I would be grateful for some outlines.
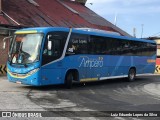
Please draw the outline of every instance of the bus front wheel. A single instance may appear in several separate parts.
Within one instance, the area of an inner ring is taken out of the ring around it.
[[[137,71],[133,68],[131,68],[128,73],[128,81],[131,82],[135,80],[136,72]]]
[[[74,77],[72,72],[71,72],[67,73],[67,74],[65,78],[65,87],[69,89],[72,87]]]

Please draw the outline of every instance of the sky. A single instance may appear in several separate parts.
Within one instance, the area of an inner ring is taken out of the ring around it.
[[[139,38],[144,37],[142,38],[148,37],[159,36],[160,38],[160,0],[87,0],[86,6],[98,14],[112,23],[115,24],[115,18],[117,18],[116,26],[117,26],[131,35],[133,35],[133,30],[135,27],[136,31],[136,37]]]

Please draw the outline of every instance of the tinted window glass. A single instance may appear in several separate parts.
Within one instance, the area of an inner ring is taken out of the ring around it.
[[[155,54],[156,50],[156,44],[149,43],[145,42],[135,41],[127,40],[112,38],[96,36],[90,36],[89,47],[90,50],[89,51],[90,54],[100,54],[117,55],[126,55],[143,56],[150,56]]]
[[[91,54],[98,55],[124,55],[129,56],[127,55],[138,56],[150,56],[156,54],[156,44],[149,43],[145,42],[136,41],[119,39],[106,37],[97,36],[91,35],[89,38],[87,35],[77,34],[72,34],[67,51],[67,54],[71,54],[69,55],[76,54]]]
[[[88,54],[88,36],[86,35],[79,34],[73,33],[72,34],[69,41],[68,47],[66,53],[66,55],[81,54]]]

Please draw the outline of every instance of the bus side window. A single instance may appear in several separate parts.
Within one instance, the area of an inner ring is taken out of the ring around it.
[[[105,47],[103,47],[105,44],[103,38],[104,37],[95,36],[91,35],[90,37],[89,48],[89,53],[94,55],[95,54],[103,54],[104,52],[103,48]]]
[[[87,47],[88,43],[88,37],[89,36],[80,34],[74,33],[72,33],[69,43],[67,48],[66,55],[82,54],[88,54],[88,45]]]

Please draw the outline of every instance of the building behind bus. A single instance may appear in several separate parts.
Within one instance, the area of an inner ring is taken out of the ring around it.
[[[25,0],[21,1],[17,0],[0,0],[0,74],[5,74],[6,72],[6,63],[8,55],[9,45],[9,41],[8,39],[7,45],[7,49],[3,50],[2,48],[3,44],[3,38],[9,36],[13,35],[14,31],[18,29],[29,27],[45,27],[50,26],[63,27],[84,28],[93,28],[116,32],[120,33],[122,35],[126,36],[130,36],[130,35],[121,29],[111,23],[86,7],[85,4],[87,0],[51,0],[53,1],[47,0]]]

